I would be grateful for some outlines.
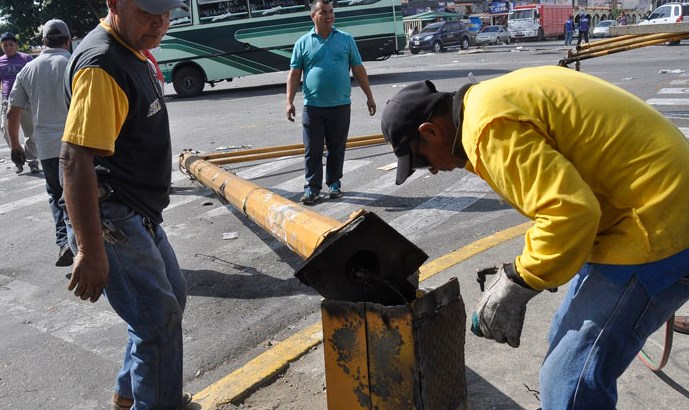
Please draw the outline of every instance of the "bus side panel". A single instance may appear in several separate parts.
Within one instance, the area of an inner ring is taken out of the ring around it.
[[[288,70],[293,46],[297,39],[312,29],[313,23],[308,12],[266,18],[245,19],[227,23],[215,23],[169,29],[168,33],[163,39],[159,50],[155,51],[155,56],[168,82],[172,82],[172,74],[177,64],[194,64],[200,66],[205,73],[206,81],[213,82],[249,75]],[[390,2],[381,2],[382,6],[359,8],[348,8],[336,9],[336,27],[355,36],[363,61],[370,61],[394,54],[405,46],[400,2],[396,1],[395,13],[391,13]]]

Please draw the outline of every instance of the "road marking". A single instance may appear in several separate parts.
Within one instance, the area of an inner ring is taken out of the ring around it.
[[[201,405],[201,409],[214,409],[219,406],[234,402],[244,397],[268,379],[276,375],[291,363],[305,354],[312,348],[322,342],[322,322],[317,322],[294,334],[272,348],[256,357],[245,365],[199,392],[194,394],[194,403]],[[420,280],[425,280],[475,255],[521,235],[531,226],[533,222],[528,222],[494,234],[427,263],[420,268]]]
[[[412,242],[425,232],[439,225],[452,216],[472,205],[488,194],[491,190],[487,183],[474,174],[468,174],[458,182],[421,204],[392,221],[390,225]]]
[[[6,204],[0,205],[0,215],[3,215],[11,211],[17,210],[21,208],[45,201],[47,202],[49,198],[47,192],[42,192],[42,193],[29,197],[17,200]]]
[[[689,79],[685,79],[681,80],[673,80],[669,83],[672,85],[681,85],[685,84],[689,85]]]
[[[689,88],[663,88],[658,91],[658,94],[689,94]]]
[[[11,315],[39,332],[47,334],[117,363],[121,362],[122,354],[122,345],[110,346],[96,345],[91,341],[106,340],[111,339],[114,332],[120,333],[125,324],[117,315],[110,311],[103,310],[87,302],[79,302],[56,297],[53,292],[31,284],[0,275],[0,315]]]
[[[675,106],[684,105],[689,105],[689,99],[672,98],[668,99],[652,98],[645,101],[650,105]]]

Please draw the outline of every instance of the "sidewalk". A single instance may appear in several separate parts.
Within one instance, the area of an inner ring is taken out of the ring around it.
[[[539,409],[539,367],[546,351],[547,334],[551,318],[567,289],[562,287],[557,293],[543,293],[529,303],[520,347],[516,349],[474,336],[469,330],[471,313],[480,296],[480,292],[475,273],[477,269],[513,260],[521,251],[524,239],[519,236],[473,256],[433,276],[422,283],[420,287],[437,287],[453,277],[458,277],[467,312],[467,328],[465,351],[468,397],[469,406],[473,409]],[[672,353],[668,363],[661,373],[654,373],[636,359],[619,381],[619,409],[686,409],[689,405],[689,336],[675,333]],[[325,382],[322,344],[318,343],[309,352],[290,364],[279,376],[264,380],[265,384],[240,402],[217,407],[225,410],[243,408],[266,410],[323,410],[327,408],[327,390]],[[654,358],[659,356],[664,334],[658,331],[652,338]],[[689,314],[688,305],[680,313]]]

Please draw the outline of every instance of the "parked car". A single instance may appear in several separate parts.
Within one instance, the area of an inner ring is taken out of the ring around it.
[[[496,44],[496,45],[501,43],[508,44],[510,43],[510,37],[509,32],[504,26],[500,25],[492,25],[485,27],[480,31],[476,37],[475,41],[477,45],[492,44]]]
[[[659,24],[664,23],[676,23],[689,21],[689,3],[667,3],[660,6],[651,13],[648,18],[641,21],[637,25]]]
[[[609,32],[610,27],[618,26],[620,24],[615,20],[601,20],[595,27],[592,31],[592,37],[610,37],[610,30]]]
[[[409,48],[412,54],[416,54],[421,50],[431,50],[435,52],[442,52],[446,47],[453,46],[458,46],[462,49],[467,49],[471,44],[471,38],[466,25],[460,21],[445,21],[443,22],[437,22],[429,24],[422,29],[421,32],[411,37],[409,44]]]

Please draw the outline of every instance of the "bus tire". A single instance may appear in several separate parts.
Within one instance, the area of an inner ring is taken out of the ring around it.
[[[173,86],[177,94],[181,97],[191,97],[200,95],[205,85],[204,77],[201,71],[194,67],[183,67],[174,74],[173,82]]]

